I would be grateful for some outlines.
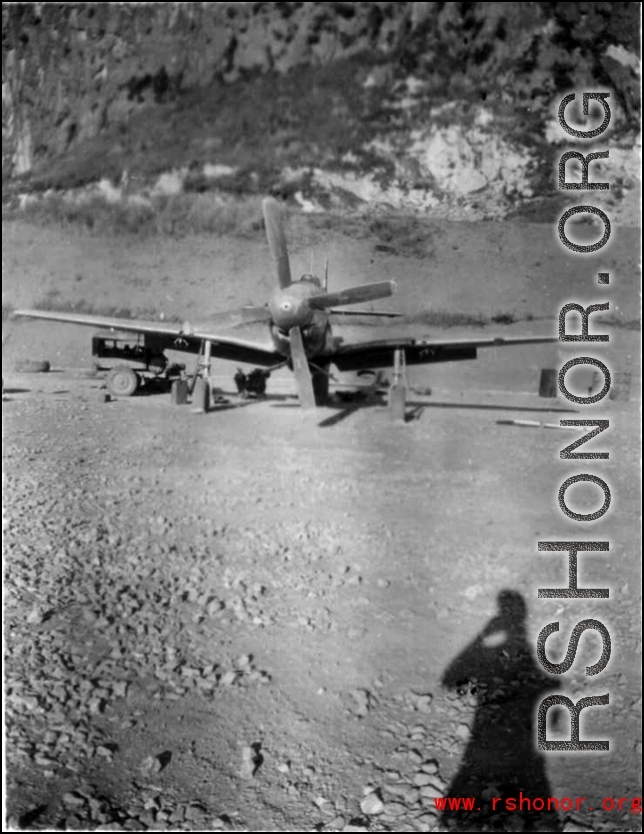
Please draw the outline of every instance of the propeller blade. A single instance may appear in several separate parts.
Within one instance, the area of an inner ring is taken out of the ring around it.
[[[268,197],[263,200],[262,208],[269,248],[275,265],[279,288],[287,288],[291,283],[291,274],[288,251],[283,225],[282,211],[279,205],[273,198]]]
[[[395,282],[391,281],[384,281],[353,287],[339,292],[316,295],[309,299],[309,305],[311,308],[320,309],[351,304],[366,302],[390,296],[394,293]]]
[[[345,316],[349,317],[353,316],[360,317],[366,317],[399,318],[404,317],[404,314],[397,312],[371,311],[372,310],[341,310],[331,309],[328,313],[338,316]]]
[[[292,365],[295,377],[298,396],[302,408],[309,410],[314,409],[316,405],[312,379],[307,357],[305,352],[301,329],[298,327],[292,327],[289,332]]]

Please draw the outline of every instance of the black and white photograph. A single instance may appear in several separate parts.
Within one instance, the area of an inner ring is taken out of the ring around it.
[[[3,831],[418,832],[641,832],[641,3],[625,2],[7,2],[2,4]]]

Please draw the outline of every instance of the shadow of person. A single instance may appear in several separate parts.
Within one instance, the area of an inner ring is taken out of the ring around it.
[[[444,829],[452,831],[563,831],[554,803],[547,804],[551,794],[543,759],[537,749],[536,716],[538,706],[544,696],[558,687],[558,683],[541,671],[535,661],[526,638],[526,606],[523,597],[517,591],[503,590],[497,598],[499,611],[470,645],[452,662],[443,675],[442,685],[455,690],[463,699],[475,699],[476,710],[468,745],[459,769],[449,788],[446,807],[440,819]],[[473,810],[456,809],[455,799],[474,797]]]

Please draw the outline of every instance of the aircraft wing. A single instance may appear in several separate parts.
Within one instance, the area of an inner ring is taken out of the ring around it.
[[[211,356],[266,367],[270,367],[283,361],[284,357],[274,349],[273,343],[268,340],[264,343],[235,337],[220,333],[216,333],[207,325],[192,325],[158,321],[150,321],[63,312],[24,309],[14,311],[13,316],[55,321],[123,333],[139,334],[146,336],[146,341],[162,350],[168,349],[198,354],[202,340],[211,340]]]
[[[417,340],[413,338],[385,339],[353,344],[339,344],[330,358],[340,372],[373,368],[393,367],[395,350],[400,349],[404,350],[407,365],[464,360],[476,358],[478,348],[558,342],[558,337],[520,336],[518,337],[491,337]]]

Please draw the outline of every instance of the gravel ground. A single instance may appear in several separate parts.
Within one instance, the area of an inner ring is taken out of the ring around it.
[[[530,602],[529,625],[557,610],[533,601],[528,569],[516,566],[517,547],[532,548],[530,489],[520,483],[520,459],[552,447],[554,431],[523,434],[515,458],[492,472],[488,464],[509,434],[494,421],[508,413],[439,409],[404,427],[392,428],[385,408],[367,406],[324,430],[318,424],[339,414],[330,409],[310,420],[283,398],[197,415],[159,395],[102,404],[96,380],[63,373],[10,379],[4,405],[5,668],[8,824],[14,828],[85,830],[268,830],[415,831],[449,830],[434,802],[459,786],[482,716],[495,733],[512,732],[486,754],[507,761],[547,787],[543,764],[521,746],[518,715],[531,727],[531,699],[545,685],[516,618],[509,662],[494,660],[497,678],[472,674],[465,645],[488,620],[491,634],[503,619],[502,586]],[[485,809],[475,822],[461,819],[457,830],[631,830],[639,817],[623,814],[564,815],[556,827],[541,815],[494,814]],[[621,670],[637,642],[637,616],[623,601],[609,609],[623,639],[612,678],[613,732],[622,737],[632,731],[638,681]],[[591,795],[580,768],[556,766],[550,775],[550,795]],[[474,767],[467,783],[482,798],[508,793],[499,768],[488,761],[489,777]],[[634,749],[621,752],[617,781],[637,772]],[[491,510],[498,500],[513,511],[495,527]],[[602,793],[605,774],[598,771],[594,792]],[[582,669],[573,686],[586,691]],[[504,545],[493,543],[504,528]]]

